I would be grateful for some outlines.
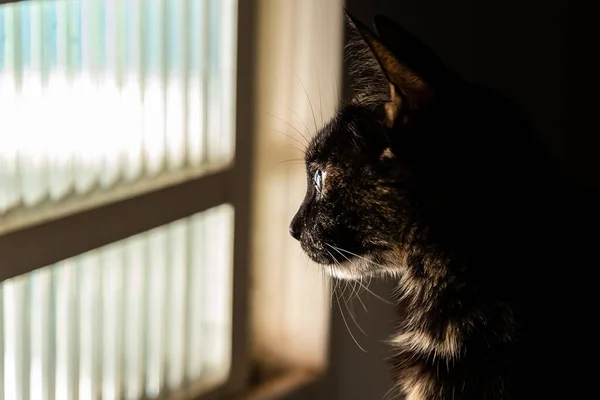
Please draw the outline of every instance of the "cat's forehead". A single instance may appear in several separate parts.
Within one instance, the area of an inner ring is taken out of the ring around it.
[[[307,149],[306,156],[307,162],[314,162],[327,156],[331,151],[333,146],[339,146],[339,142],[341,141],[339,124],[332,120],[330,121],[314,135]]]
[[[355,146],[357,138],[360,134],[357,123],[356,118],[344,110],[340,110],[329,122],[314,135],[307,149],[305,159],[307,164],[328,162],[331,158],[345,154],[350,154],[353,146]]]

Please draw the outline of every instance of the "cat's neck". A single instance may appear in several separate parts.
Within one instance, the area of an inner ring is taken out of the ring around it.
[[[466,339],[480,335],[487,335],[487,325],[491,320],[495,320],[493,336],[500,342],[509,342],[513,337],[517,323],[515,315],[509,303],[488,293],[463,272],[466,268],[460,260],[429,243],[420,245],[414,244],[408,248],[396,251],[395,263],[399,266],[398,281],[395,297],[400,314],[399,333],[392,339],[393,345],[401,350],[428,358],[443,360],[457,360],[464,350]]]
[[[395,355],[391,360],[401,392],[409,399],[420,399],[431,398],[431,393],[451,393],[455,388],[454,384],[464,378],[484,372],[477,368],[486,368],[486,361],[477,359],[481,353],[499,360],[501,365],[505,365],[503,357],[511,357],[507,349],[514,339],[519,323],[510,305],[484,295],[459,273],[463,268],[455,258],[430,246],[424,247],[414,246],[403,252],[396,252],[399,269],[396,297],[399,314],[398,330],[391,340]],[[478,382],[483,387],[501,389],[506,383],[501,378]],[[484,377],[495,377],[497,373],[508,374],[504,371],[485,371]],[[474,383],[470,383],[473,393],[478,393]]]

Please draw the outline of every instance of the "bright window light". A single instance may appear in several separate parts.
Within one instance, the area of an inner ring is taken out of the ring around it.
[[[237,0],[35,0],[0,7],[0,215],[9,211],[103,190],[178,170],[229,162],[233,156]]]
[[[193,216],[12,279],[0,284],[0,322],[3,334],[0,384],[3,388],[0,398],[9,399],[137,399],[158,397],[193,384],[205,382],[208,389],[223,382],[227,378],[231,359],[232,265],[233,209],[228,205],[222,205]]]
[[[116,189],[125,190],[132,184],[175,173],[220,168],[234,160],[237,11],[237,0],[33,0],[0,6],[0,222],[15,212],[27,213],[37,208]],[[228,379],[231,356],[231,325],[233,208],[225,204],[195,215],[0,283],[0,399],[133,399],[162,397],[188,386],[212,388]]]

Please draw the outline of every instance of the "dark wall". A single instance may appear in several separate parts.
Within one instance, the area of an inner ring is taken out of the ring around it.
[[[368,25],[377,13],[391,17],[433,48],[446,63],[468,79],[495,89],[510,97],[524,108],[550,152],[560,163],[564,171],[594,186],[600,186],[600,134],[596,116],[600,114],[598,103],[598,77],[600,70],[597,52],[600,47],[597,22],[591,21],[593,13],[589,5],[586,10],[577,8],[566,0],[529,1],[517,0],[489,1],[454,0],[347,0],[347,10]],[[370,353],[364,354],[352,340],[338,310],[334,310],[332,341],[335,398],[343,400],[381,400],[390,386],[389,373],[384,358],[389,355],[390,349],[382,343],[392,332],[393,309],[381,302],[371,300],[369,304],[369,313],[359,312],[357,319],[370,336],[364,337],[354,325],[353,332]],[[384,295],[389,292],[392,284],[378,283],[374,289]]]
[[[393,306],[362,290],[361,298],[367,310],[366,312],[361,303],[355,299],[348,302],[348,309],[344,300],[334,302],[332,310],[331,355],[332,362],[330,370],[329,395],[322,398],[329,400],[390,400],[394,397],[385,397],[393,384],[390,371],[386,360],[390,355],[390,347],[383,342],[391,337],[395,321],[395,311]],[[374,281],[369,285],[369,290],[385,299],[390,299],[393,288],[392,282]],[[349,299],[351,290],[347,289],[344,295],[344,299]],[[343,317],[340,310],[344,313]]]

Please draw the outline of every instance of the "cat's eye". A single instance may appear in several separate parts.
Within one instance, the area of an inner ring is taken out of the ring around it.
[[[322,189],[323,179],[323,175],[321,170],[317,170],[315,173],[314,178],[315,186],[318,192],[321,193]]]

